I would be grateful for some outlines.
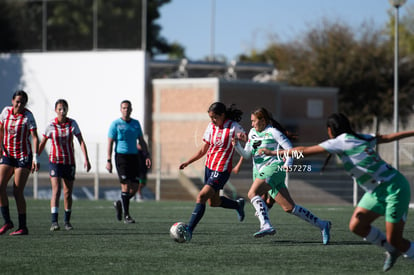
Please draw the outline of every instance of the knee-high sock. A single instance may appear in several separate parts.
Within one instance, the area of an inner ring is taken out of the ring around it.
[[[129,216],[129,204],[131,196],[130,195],[128,192],[123,192],[121,193],[122,205],[123,203],[124,216]]]
[[[194,231],[195,228],[203,216],[205,211],[206,205],[201,203],[196,203],[195,207],[193,211],[188,225],[191,231]]]
[[[71,216],[71,209],[65,209],[64,216],[64,221],[65,223],[70,222]]]
[[[222,196],[220,196],[221,201],[221,205],[219,205],[223,208],[234,209],[238,209],[239,206],[237,202],[226,197]]]
[[[373,226],[371,226],[371,229],[367,236],[363,239],[371,243],[383,248],[389,252],[391,252],[391,253],[396,251],[396,247],[395,249],[391,244],[390,245],[387,241],[385,234],[377,228]]]
[[[3,218],[5,223],[11,223],[10,213],[9,208],[9,206],[4,206],[0,207]]]
[[[52,207],[51,210],[51,221],[52,223],[57,222],[58,222],[58,217],[59,207]]]
[[[258,218],[260,222],[260,228],[262,228],[265,226],[271,227],[272,226],[269,219],[267,207],[265,203],[260,196],[257,195],[251,199],[251,202],[255,209],[258,216]]]
[[[296,204],[293,209],[291,213],[292,214],[313,225],[317,227],[322,230],[325,225],[325,222],[321,220],[309,210],[301,206]]]
[[[27,227],[26,226],[26,222],[27,218],[26,217],[26,213],[22,213],[24,214],[18,214],[19,225],[19,229]]]

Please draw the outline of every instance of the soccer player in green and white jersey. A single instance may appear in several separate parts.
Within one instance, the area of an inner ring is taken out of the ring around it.
[[[311,155],[325,153],[337,154],[342,161],[345,168],[356,181],[366,192],[355,209],[350,221],[349,227],[352,232],[362,237],[367,241],[382,247],[386,250],[386,258],[382,269],[387,272],[394,264],[401,254],[414,261],[414,243],[404,238],[403,233],[408,211],[411,193],[409,184],[405,177],[397,170],[385,162],[375,151],[375,144],[390,142],[404,138],[414,136],[414,131],[407,131],[375,136],[358,134],[354,132],[347,117],[342,114],[332,114],[327,121],[327,129],[330,139],[317,145],[305,147],[297,147],[290,149],[290,155],[294,152],[300,152],[305,157]],[[370,224],[380,216],[385,216],[385,222],[386,234]],[[286,155],[287,151],[272,151],[264,149],[259,152],[268,155]]]
[[[244,150],[241,146],[240,143],[236,142],[236,149],[241,156],[247,159],[252,156],[253,160],[253,183],[248,192],[248,196],[256,210],[260,223],[260,230],[254,234],[256,238],[275,234],[275,230],[269,220],[267,207],[261,196],[268,192],[281,207],[288,213],[290,213],[308,222],[321,230],[323,243],[325,245],[329,243],[330,235],[331,222],[322,220],[307,209],[295,203],[291,197],[285,183],[286,172],[292,164],[292,158],[289,158],[285,161],[277,156],[267,156],[258,152],[259,149],[264,148],[273,150],[293,148],[288,138],[289,134],[278,122],[274,120],[269,112],[264,108],[259,108],[251,114],[252,129],[250,130]],[[246,137],[239,134],[239,139],[246,141]]]

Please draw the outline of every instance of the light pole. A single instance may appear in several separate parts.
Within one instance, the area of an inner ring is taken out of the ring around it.
[[[211,17],[210,36],[211,40],[210,43],[210,62],[215,61],[215,28],[216,4],[215,0],[212,0],[211,3]]]
[[[395,26],[394,35],[395,39],[394,44],[395,42],[394,49],[394,132],[398,132],[399,128],[398,126],[399,122],[398,105],[398,70],[399,48],[399,40],[398,36],[399,30],[399,9],[404,3],[405,5],[406,0],[389,0],[390,4],[395,8]],[[394,145],[394,167],[399,170],[399,142],[395,140]]]

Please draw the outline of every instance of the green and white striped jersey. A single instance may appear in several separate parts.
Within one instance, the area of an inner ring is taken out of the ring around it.
[[[283,149],[291,149],[292,145],[288,138],[282,133],[271,125],[268,125],[263,131],[257,132],[253,127],[250,131],[248,137],[248,141],[245,146],[244,151],[250,153],[253,158],[253,164],[255,168],[259,171],[263,166],[271,164],[275,162],[285,162],[286,165],[291,165],[293,161],[292,157],[285,160],[278,156],[269,156],[262,154],[258,154],[258,150],[261,148],[266,148],[273,151]]]
[[[344,167],[356,181],[365,191],[370,193],[379,185],[383,182],[389,181],[392,178],[397,174],[397,170],[383,160],[375,150],[375,148],[377,141],[375,137],[370,135],[360,135],[368,140],[364,140],[353,135],[344,133],[333,139],[330,139],[319,144],[323,148],[330,153],[337,154],[343,162]]]

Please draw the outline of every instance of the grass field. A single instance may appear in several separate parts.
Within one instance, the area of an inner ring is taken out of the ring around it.
[[[131,203],[131,214],[138,222],[129,225],[116,221],[115,212],[110,201],[94,201],[80,200],[74,202],[72,221],[75,230],[50,232],[49,209],[49,200],[28,200],[28,217],[29,235],[12,237],[7,235],[0,236],[0,274],[365,274],[381,274],[384,254],[381,249],[365,242],[348,231],[348,223],[353,207],[305,205],[319,217],[332,220],[331,244],[327,246],[322,245],[319,230],[291,215],[284,213],[277,205],[270,213],[270,217],[278,231],[276,235],[255,240],[252,235],[258,228],[258,221],[250,204],[246,204],[246,220],[238,223],[235,211],[208,207],[204,217],[196,230],[190,243],[179,244],[171,240],[168,231],[174,221],[187,221],[193,209],[193,202],[157,202]],[[414,274],[414,263],[401,257],[389,274]],[[414,241],[414,211],[410,210],[405,236]],[[10,200],[12,220],[17,224],[15,201]],[[380,219],[374,224],[383,229],[384,219]]]

